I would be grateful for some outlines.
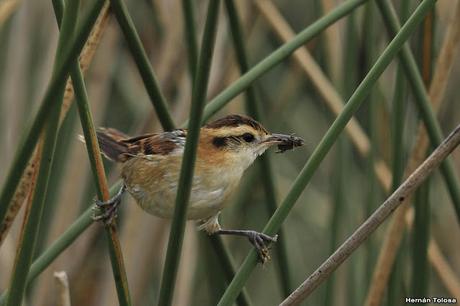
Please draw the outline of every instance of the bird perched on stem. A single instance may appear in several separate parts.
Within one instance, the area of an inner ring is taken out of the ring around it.
[[[264,262],[269,258],[267,246],[276,240],[277,236],[272,237],[252,230],[232,230],[222,229],[219,223],[218,216],[231,192],[235,190],[245,170],[253,163],[255,159],[271,146],[277,145],[280,153],[304,144],[302,139],[291,135],[273,134],[269,132],[258,122],[248,117],[239,115],[229,115],[201,127],[191,193],[187,213],[187,219],[199,221],[199,228],[210,234],[218,234],[246,236],[258,251],[260,259]],[[110,128],[98,130],[97,135],[101,151],[108,159],[122,163],[122,172],[123,186],[117,194],[107,202],[96,201],[96,205],[103,210],[94,218],[110,224],[114,217],[123,193],[127,190],[145,211],[158,217],[171,218],[173,214],[183,153],[188,130],[180,129],[168,132],[148,134],[131,138],[116,130]]]

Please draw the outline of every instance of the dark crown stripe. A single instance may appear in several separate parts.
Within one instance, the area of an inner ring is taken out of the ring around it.
[[[250,126],[255,129],[267,133],[266,129],[258,122],[251,118],[245,116],[234,114],[233,114],[216,120],[207,124],[205,127],[208,128],[212,129],[216,129],[224,127],[235,127],[239,126],[244,125]]]

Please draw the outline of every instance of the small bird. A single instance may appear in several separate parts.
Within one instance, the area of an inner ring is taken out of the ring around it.
[[[280,153],[303,144],[303,139],[291,135],[273,134],[269,132],[258,122],[251,118],[240,115],[229,115],[205,125],[201,128],[197,150],[195,169],[187,213],[187,219],[199,221],[199,229],[211,234],[237,235],[247,237],[257,251],[262,262],[269,260],[268,245],[276,241],[277,236],[272,237],[252,230],[229,230],[221,228],[218,217],[229,196],[237,187],[244,172],[258,156],[264,153],[269,147],[277,145]],[[187,133],[186,128],[160,133],[147,134],[131,138],[113,128],[102,128],[97,131],[98,141],[103,155],[109,159],[122,164],[121,176],[123,180],[123,186],[115,196],[106,202],[96,201],[96,205],[104,210],[94,218],[110,224],[114,218],[123,193],[127,190],[142,209],[150,214],[164,218],[171,218],[173,215],[182,159]]]

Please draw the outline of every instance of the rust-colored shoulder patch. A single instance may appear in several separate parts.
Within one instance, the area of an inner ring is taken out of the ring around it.
[[[253,119],[249,117],[241,115],[236,114],[232,114],[209,123],[204,127],[212,129],[218,129],[224,127],[235,127],[243,125],[247,125],[255,129],[263,132],[268,133],[267,131],[260,123]]]

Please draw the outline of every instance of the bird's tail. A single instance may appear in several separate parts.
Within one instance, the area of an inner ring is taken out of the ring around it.
[[[107,158],[113,161],[119,162],[123,162],[127,160],[129,153],[128,143],[122,141],[130,137],[115,129],[111,128],[99,128],[96,132],[98,141],[102,154]],[[79,138],[84,142],[84,139],[81,135]]]

